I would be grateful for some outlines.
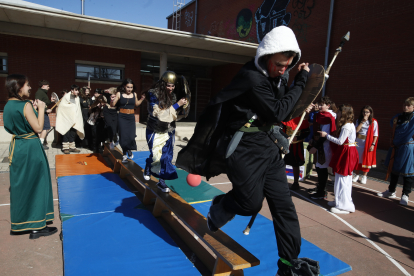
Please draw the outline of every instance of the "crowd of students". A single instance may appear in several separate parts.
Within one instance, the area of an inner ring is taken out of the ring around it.
[[[123,164],[133,158],[132,151],[137,150],[134,108],[142,104],[147,94],[150,122],[147,127],[147,141],[150,151],[144,176],[147,180],[152,175],[159,178],[158,188],[165,192],[170,192],[163,180],[178,178],[174,167],[171,163],[173,154],[175,130],[175,121],[180,118],[183,107],[187,102],[186,98],[177,100],[174,91],[177,78],[174,72],[167,71],[158,82],[138,98],[134,82],[130,79],[125,79],[119,87],[112,87],[104,90],[97,88],[92,96],[90,87],[71,86],[70,91],[63,91],[59,102],[56,95],[48,98],[49,82],[45,80],[39,81],[39,89],[36,93],[35,100],[29,100],[31,88],[27,76],[15,74],[7,76],[6,83],[9,99],[4,109],[4,124],[6,131],[13,135],[10,147],[9,164],[10,162],[11,235],[30,233],[30,240],[57,233],[56,227],[45,226],[53,221],[54,217],[50,170],[45,151],[48,147],[44,143],[50,124],[48,116],[52,110],[47,107],[56,102],[57,109],[55,130],[62,136],[62,150],[65,154],[81,152],[76,147],[77,138],[81,147],[88,147],[95,152],[101,152],[103,144],[106,140],[112,150],[119,143],[123,152]]]
[[[327,199],[326,188],[330,169],[335,176],[334,185],[335,200],[328,202],[332,213],[347,214],[355,211],[355,206],[352,200],[352,183],[359,180],[361,184],[366,184],[368,171],[376,166],[376,153],[379,134],[377,121],[374,117],[373,108],[367,105],[362,108],[355,121],[352,105],[344,104],[337,108],[334,102],[328,97],[323,97],[308,116],[308,122],[303,123],[290,146],[290,152],[285,158],[286,164],[293,167],[294,181],[290,188],[295,191],[300,188],[298,181],[299,177],[299,167],[305,164],[304,144],[308,135],[308,151],[313,157],[318,177],[318,182],[316,187],[308,190],[311,199]],[[387,191],[378,194],[379,197],[396,198],[395,191],[399,175],[403,176],[403,192],[401,197],[400,204],[407,205],[409,196],[414,178],[414,165],[413,161],[414,143],[412,138],[414,134],[413,124],[414,96],[404,100],[403,113],[395,115],[391,121],[391,126],[393,127],[391,147],[389,151],[384,164],[388,169],[390,177],[390,184]],[[285,132],[290,135],[297,126],[299,117],[284,123]]]

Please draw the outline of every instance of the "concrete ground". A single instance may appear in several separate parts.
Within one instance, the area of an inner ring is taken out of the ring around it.
[[[301,227],[302,237],[352,266],[353,270],[343,275],[414,275],[414,202],[410,201],[408,206],[399,205],[399,199],[386,199],[378,197],[376,193],[387,189],[387,184],[383,179],[386,171],[380,167],[371,171],[366,185],[355,183],[353,190],[353,199],[356,206],[356,212],[348,215],[334,215],[326,210],[330,208],[325,200],[309,200],[305,189],[315,187],[316,175],[312,176],[304,182],[300,182],[301,188],[298,192],[292,192],[292,198],[296,207]],[[29,241],[28,236],[10,236],[9,195],[9,184],[8,163],[4,162],[0,164],[0,275],[63,275],[62,243],[58,234]],[[61,226],[57,198],[57,189],[55,175],[55,163],[54,158],[56,154],[61,154],[60,148],[51,148],[46,151],[51,170],[55,202],[55,220],[52,226],[58,227],[60,234]],[[225,192],[231,190],[231,184],[224,174],[211,179],[207,182]],[[8,143],[0,144],[0,163],[8,156]],[[178,140],[175,146],[174,161],[178,152],[187,142]],[[144,151],[148,150],[145,141],[137,141],[138,150]],[[269,210],[265,201],[261,214],[271,219]],[[333,186],[328,186],[328,200],[333,200]],[[385,153],[380,151],[378,161],[380,163]],[[397,188],[397,196],[401,196],[401,187]],[[86,149],[81,149],[81,153],[91,153]]]

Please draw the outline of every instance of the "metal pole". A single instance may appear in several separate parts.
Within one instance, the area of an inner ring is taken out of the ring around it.
[[[326,71],[328,64],[329,49],[330,45],[330,41],[332,22],[333,16],[334,0],[331,0],[329,17],[328,30],[327,38],[327,42],[325,52],[325,58],[324,67]],[[325,95],[325,91],[326,85],[324,85],[322,92],[322,97],[326,96]]]
[[[84,15],[84,0],[81,0],[81,7],[82,13],[80,14]]]

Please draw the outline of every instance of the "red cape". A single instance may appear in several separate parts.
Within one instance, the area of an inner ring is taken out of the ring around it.
[[[301,117],[297,117],[287,122],[283,122],[281,123],[288,127],[289,127],[293,130],[295,130],[299,122]],[[300,130],[304,129],[309,128],[309,124],[308,120],[303,120],[303,121],[299,129]]]
[[[374,136],[374,122],[377,122],[377,126],[378,128],[378,123],[376,119],[373,118],[371,123],[368,129],[365,145],[363,156],[363,160],[360,160],[363,168],[369,168],[376,167],[376,154],[378,142],[378,137],[375,144],[374,149],[371,153],[369,150],[373,142]]]

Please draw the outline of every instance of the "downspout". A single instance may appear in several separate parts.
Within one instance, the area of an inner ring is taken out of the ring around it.
[[[328,30],[327,37],[327,41],[325,51],[325,59],[324,66],[325,70],[327,69],[328,65],[328,61],[330,42],[331,30],[332,24],[333,12],[334,4],[334,0],[331,0],[329,17]],[[326,84],[325,84],[322,91],[322,97],[326,96],[325,95]]]
[[[198,0],[194,1],[196,2],[195,5],[195,19],[194,24],[195,22],[194,27],[194,33],[198,33],[196,32],[197,26],[197,18],[198,4]]]

